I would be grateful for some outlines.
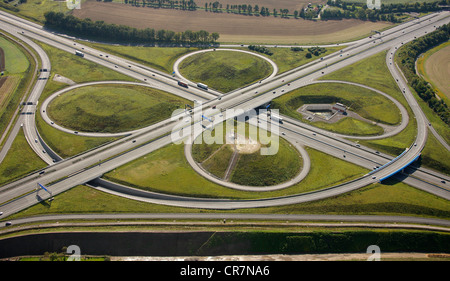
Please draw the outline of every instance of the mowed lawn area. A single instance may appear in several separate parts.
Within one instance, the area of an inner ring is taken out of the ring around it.
[[[0,184],[4,184],[14,179],[17,179],[27,174],[39,169],[46,167],[48,165],[38,157],[29,145],[26,139],[23,131],[21,130],[16,137],[10,149],[6,155],[4,160],[0,164]]]
[[[177,96],[155,89],[147,87],[134,85],[129,85],[106,84],[78,88],[64,94],[52,101],[48,108],[48,113],[51,119],[62,126],[76,130],[88,132],[106,132],[111,133],[122,132],[136,129],[151,125],[165,119],[170,118],[174,110],[181,108],[186,104],[190,104],[191,102]]]
[[[180,73],[187,79],[194,82],[201,82],[206,84],[211,88],[218,90],[225,93],[255,82],[269,76],[273,70],[272,66],[264,59],[249,54],[232,51],[216,51],[197,54],[191,56],[182,61],[180,65]]]

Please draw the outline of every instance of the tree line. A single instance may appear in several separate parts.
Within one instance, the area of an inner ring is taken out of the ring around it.
[[[311,59],[313,55],[315,56],[319,56],[327,51],[326,48],[320,47],[316,46],[318,47],[311,47],[306,50],[309,52],[306,52],[305,57],[309,59],[310,57]],[[250,50],[261,53],[271,56],[273,55],[273,52],[268,48],[264,46],[256,45],[249,45],[248,48]],[[291,51],[296,52],[302,52],[305,50],[301,47],[291,47]]]
[[[254,45],[249,45],[248,48],[250,50],[265,54],[269,55],[269,56],[273,55],[273,52],[268,48],[264,46]]]
[[[415,72],[415,63],[420,54],[442,43],[447,42],[450,38],[450,23],[442,26],[435,31],[413,41],[402,47],[399,51],[398,56],[401,61],[401,66],[404,73],[411,86],[424,101],[429,105],[446,124],[450,124],[450,111],[446,103],[442,99],[440,100],[436,97],[436,93],[433,87]]]
[[[395,23],[399,21],[395,15],[396,14],[408,12],[429,12],[441,10],[440,5],[445,5],[450,3],[450,0],[444,0],[433,2],[399,3],[385,4],[381,4],[380,9],[369,9],[365,3],[346,2],[341,0],[328,0],[326,5],[341,8],[339,9],[326,9],[322,11],[321,19],[348,19],[353,18],[363,20],[377,21],[377,20],[394,22]]]
[[[155,8],[178,9],[182,10],[195,11],[198,7],[194,0],[124,0],[125,5],[126,4],[130,4],[134,6],[151,7]],[[110,0],[102,0],[105,1],[112,1]],[[103,1],[101,0],[96,0],[99,1]]]
[[[217,32],[210,33],[204,30],[196,31],[187,30],[183,32],[176,32],[169,30],[156,30],[152,28],[139,29],[123,25],[108,24],[103,21],[93,21],[88,18],[84,19],[80,19],[72,15],[65,15],[60,12],[49,11],[44,14],[45,20],[45,26],[72,34],[77,36],[93,38],[113,42],[121,42],[147,44],[158,44],[185,45],[187,44],[204,46],[216,43],[220,36]]]

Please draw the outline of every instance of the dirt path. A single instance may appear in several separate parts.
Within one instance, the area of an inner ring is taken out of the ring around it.
[[[231,158],[227,169],[225,173],[224,179],[225,181],[229,181],[231,174],[238,161],[239,157],[239,153],[237,149],[235,148],[233,152],[233,154]]]

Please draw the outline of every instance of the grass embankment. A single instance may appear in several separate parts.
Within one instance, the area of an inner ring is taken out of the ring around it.
[[[58,97],[52,101],[48,108],[48,113],[51,119],[63,127],[70,128],[77,131],[94,132],[113,133],[129,131],[145,127],[171,117],[174,110],[181,108],[186,104],[192,103],[187,100],[160,90],[142,86],[128,85],[102,84],[104,85],[99,85],[77,88]]]
[[[21,46],[4,36],[0,34],[0,46],[3,50],[5,58],[5,69],[0,79],[3,80],[0,87],[0,134],[2,134],[6,128],[19,104],[21,99],[26,93],[27,88],[33,83],[34,70],[36,66],[33,57]]]
[[[271,56],[265,54],[261,54],[270,59],[277,64],[278,68],[278,74],[280,74],[287,71],[303,65],[322,57],[323,57],[344,48],[346,46],[339,46],[335,47],[320,48],[324,50],[317,56],[313,54],[311,58],[307,58],[306,55],[308,52],[308,48],[302,48],[302,51],[294,51],[289,48],[280,47],[272,48],[267,48],[272,52]],[[248,48],[244,48],[243,50],[248,50]]]
[[[0,46],[3,50],[5,55],[6,70],[5,74],[12,73],[21,73],[25,72],[29,68],[30,62],[24,52],[22,48],[18,45],[12,42],[1,35],[0,40]]]
[[[96,81],[114,80],[127,81],[137,81],[135,79],[105,67],[77,56],[73,53],[69,53],[43,43],[39,42],[38,43],[48,55],[50,59],[52,67],[52,74],[49,80],[53,79],[55,74],[58,74],[64,77],[68,78],[77,83]],[[46,97],[41,96],[41,99]]]
[[[88,137],[70,134],[64,132],[54,128],[49,125],[44,121],[40,115],[37,115],[36,120],[36,125],[42,139],[44,139],[47,145],[52,148],[53,151],[63,158],[67,158],[81,153],[104,144],[118,139],[119,138],[105,137]]]
[[[136,62],[172,75],[174,62],[180,57],[188,53],[199,50],[198,48],[168,47],[135,46],[113,45],[94,43],[82,41],[82,44],[89,46],[98,50],[102,50],[111,54],[126,58]]]
[[[372,252],[367,252],[369,245],[377,245],[382,252],[378,254],[381,260],[386,260],[386,253],[394,253],[394,260],[413,260],[417,259],[449,261],[449,256],[441,253],[449,253],[450,235],[444,232],[432,232],[425,230],[413,230],[399,229],[387,231],[383,229],[367,230],[360,228],[342,228],[325,229],[312,226],[304,228],[284,226],[280,229],[274,230],[268,225],[264,228],[253,225],[247,228],[228,222],[221,226],[214,222],[206,228],[189,225],[177,226],[173,223],[165,228],[152,226],[142,226],[134,227],[131,233],[125,232],[123,227],[108,226],[96,228],[92,227],[75,227],[71,229],[73,233],[58,234],[46,233],[32,237],[36,243],[27,246],[28,251],[50,239],[57,239],[63,244],[80,239],[100,239],[98,232],[102,232],[106,240],[115,246],[114,250],[108,249],[106,243],[90,244],[89,251],[114,255],[126,251],[130,255],[134,255],[132,249],[138,249],[139,253],[150,253],[157,257],[162,254],[170,257],[183,256],[198,256],[202,257],[244,255],[271,255],[340,254],[344,255],[331,257],[332,260],[366,260],[372,256]],[[45,253],[41,260],[65,261],[68,256],[66,246],[61,249],[54,249],[55,253]],[[11,240],[2,240],[3,244],[11,243],[20,254],[20,246],[28,242],[29,236],[21,236]],[[273,274],[272,268],[261,266],[255,274]],[[109,257],[92,256],[86,257],[82,256],[80,260],[110,260]],[[37,257],[19,257],[25,260],[38,260]],[[20,231],[17,235],[27,235],[26,231]],[[406,252],[405,257],[400,254],[396,254]],[[425,253],[416,256],[413,253]],[[185,242],[181,247],[179,241]],[[428,255],[428,253],[438,253],[435,255]],[[81,230],[85,233],[75,233]],[[285,259],[292,259],[289,255]],[[331,258],[325,255],[324,259]],[[312,258],[320,258],[319,255]]]
[[[258,231],[236,232],[222,232],[216,233],[207,240],[195,254],[202,255],[206,255],[217,252],[229,255],[243,252],[248,255],[254,254],[254,255],[271,253],[284,254],[340,253],[365,253],[369,245],[377,245],[384,252],[435,252],[440,253],[450,251],[449,247],[450,235],[446,233],[430,233],[418,231],[409,231],[399,230],[386,232],[385,231],[344,230],[337,232],[320,230],[322,231],[306,231],[301,233],[295,232],[268,232]]]
[[[50,1],[42,0],[44,1],[26,1],[22,3],[17,2],[13,3],[11,2],[10,6],[14,5],[14,9],[18,9],[13,13],[18,16],[27,18],[29,20],[42,24],[45,22],[44,13],[48,11],[56,11],[65,13],[71,11],[67,7],[66,2]],[[83,3],[86,0],[82,0]],[[7,11],[11,13],[13,11]]]
[[[347,117],[335,123],[328,123],[320,121],[316,122],[311,122],[303,119],[302,114],[297,111],[303,104],[333,104],[338,102],[350,107],[349,110],[357,113],[362,117],[372,121],[392,125],[398,124],[401,119],[400,113],[395,104],[383,96],[367,89],[352,85],[335,83],[322,84],[309,85],[293,91],[273,100],[272,106],[279,109],[281,113],[318,127],[339,133],[351,135],[377,135],[383,133],[383,128],[371,123],[365,122],[351,117]]]
[[[279,148],[277,153],[272,155],[261,155],[260,151],[250,154],[241,154],[235,168],[232,173],[230,181],[237,184],[255,186],[268,186],[286,182],[295,177],[301,171],[302,162],[298,151],[284,139],[280,138],[279,141]]]
[[[226,132],[227,126],[222,126],[224,139],[220,144],[203,141],[199,144],[194,144],[192,148],[194,159],[205,169],[217,177],[227,180],[225,174],[229,166],[232,165],[229,181],[238,184],[247,186],[267,186],[279,184],[288,181],[297,175],[300,171],[302,164],[301,157],[299,153],[292,145],[282,138],[274,136],[272,140],[270,132],[252,126],[247,123],[240,125],[245,125],[245,131],[239,132],[244,134],[247,139],[249,138],[255,142],[256,148],[246,151],[235,147],[234,143],[226,144],[225,135],[232,132]],[[273,153],[269,155],[263,155],[261,148],[268,149],[269,147],[273,149]],[[234,150],[238,151],[233,166],[231,162]],[[238,130],[238,125],[233,127],[235,134]],[[216,134],[216,130],[221,127],[217,127],[211,134]]]
[[[428,193],[399,182],[392,181],[387,184],[374,184],[355,191],[327,199],[318,201],[284,206],[253,209],[241,209],[228,211],[222,210],[208,210],[174,207],[142,202],[116,196],[84,186],[77,186],[59,195],[55,196],[55,200],[50,203],[42,202],[7,218],[9,219],[49,214],[86,213],[120,213],[124,212],[131,213],[194,213],[207,212],[281,214],[319,214],[378,215],[397,215],[431,217],[445,219],[450,217],[450,211],[448,201]],[[203,183],[195,182],[182,186],[186,189],[191,189]]]
[[[5,158],[0,164],[0,185],[1,185],[10,181],[18,178],[39,169],[46,167],[47,165],[44,161],[39,158],[31,148],[26,140],[24,135],[23,130],[20,130],[13,143]]]
[[[263,59],[252,55],[239,52],[229,51],[216,51],[193,55],[187,58],[180,64],[180,73],[187,79],[194,82],[201,82],[207,84],[211,88],[218,90],[225,93],[253,83],[270,75],[273,70],[271,65]]]

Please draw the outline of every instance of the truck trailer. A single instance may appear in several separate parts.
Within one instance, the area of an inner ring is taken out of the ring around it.
[[[272,121],[282,123],[283,120],[282,117],[279,116],[274,114],[271,114],[270,116],[271,120],[274,120]]]
[[[208,90],[208,86],[202,83],[198,83],[197,86],[198,87],[204,89],[204,90]]]
[[[77,56],[84,57],[84,53],[81,52],[77,50],[76,49],[75,53]]]

